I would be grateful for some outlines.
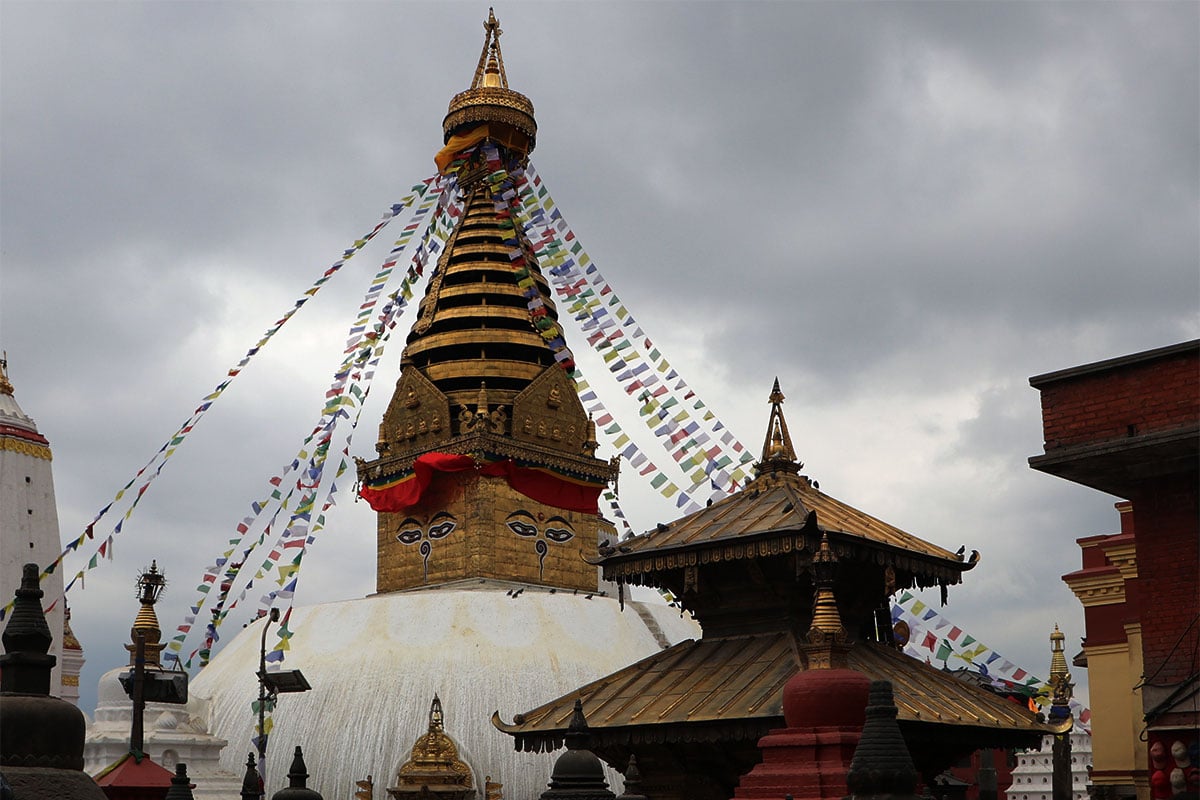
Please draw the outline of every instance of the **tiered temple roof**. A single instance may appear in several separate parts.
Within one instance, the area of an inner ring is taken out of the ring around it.
[[[983,746],[1036,746],[1039,737],[1051,730],[1026,709],[903,654],[894,638],[889,611],[891,594],[904,587],[954,584],[978,562],[924,541],[822,493],[800,470],[782,412],[783,396],[777,381],[770,397],[772,413],[757,476],[738,493],[693,514],[602,550],[601,566],[607,579],[668,589],[684,612],[691,612],[704,628],[702,639],[686,641],[522,714],[507,724],[494,714],[493,725],[512,736],[517,749],[533,751],[560,747],[576,700],[581,700],[593,732],[593,749],[612,765],[622,765],[635,753],[648,787],[692,797],[726,796],[759,759],[758,739],[783,724],[783,686],[799,671],[842,665],[893,685],[899,720],[919,769],[930,778],[962,754]],[[814,602],[829,606],[814,614]]]

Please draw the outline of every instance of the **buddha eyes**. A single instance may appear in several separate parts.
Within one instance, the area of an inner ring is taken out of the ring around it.
[[[560,528],[547,528],[544,532],[545,537],[555,542],[560,543],[566,542],[574,537],[574,532]]]
[[[419,520],[412,518],[405,519],[401,524],[400,529],[396,536],[397,540],[403,544],[408,545],[414,544],[425,538],[435,540],[444,538],[453,532],[457,526],[457,521],[446,513],[434,515],[434,520],[429,526],[427,531],[423,530],[424,523]]]
[[[536,526],[516,520],[509,520],[506,525],[516,534],[523,537],[535,537],[537,534]]]

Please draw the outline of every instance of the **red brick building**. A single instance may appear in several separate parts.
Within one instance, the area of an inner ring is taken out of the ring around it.
[[[1041,392],[1045,454],[1030,458],[1031,467],[1120,497],[1120,533],[1081,538],[1082,568],[1063,577],[1085,607],[1086,635],[1084,653],[1091,693],[1094,767],[1091,788],[1093,797],[1163,800],[1175,794],[1180,780],[1196,791],[1197,729],[1200,725],[1200,391],[1200,340],[1036,376],[1029,383]]]

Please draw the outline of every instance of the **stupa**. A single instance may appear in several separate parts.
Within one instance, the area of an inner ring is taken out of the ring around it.
[[[290,746],[304,742],[315,778],[311,784],[328,797],[342,796],[358,779],[399,774],[415,738],[429,727],[424,708],[412,699],[438,695],[475,788],[491,776],[510,797],[534,797],[544,788],[545,760],[512,751],[510,741],[488,723],[495,708],[526,707],[698,634],[697,625],[663,604],[626,601],[623,614],[614,591],[601,585],[595,561],[601,537],[616,539],[615,529],[598,513],[597,496],[616,475],[616,464],[596,458],[595,431],[578,397],[557,328],[557,310],[529,243],[495,205],[484,148],[510,169],[524,163],[535,145],[536,125],[530,100],[509,88],[500,47],[500,24],[488,13],[484,45],[470,88],[454,96],[443,124],[443,167],[466,148],[479,146],[458,163],[457,188],[465,207],[442,252],[401,356],[401,374],[380,426],[376,458],[357,464],[362,496],[377,510],[377,593],[364,599],[293,608],[287,668],[301,669],[313,690],[278,699],[266,761],[268,792],[286,773]],[[190,711],[205,718],[209,732],[232,742],[221,757],[226,769],[237,770],[252,737],[262,618],[233,639],[192,682]]]

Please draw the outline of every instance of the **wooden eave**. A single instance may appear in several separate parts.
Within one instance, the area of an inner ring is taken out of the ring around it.
[[[554,750],[562,745],[576,697],[581,700],[590,731],[598,742],[636,738],[647,741],[678,742],[736,739],[749,732],[783,726],[782,698],[785,683],[803,667],[794,637],[788,631],[750,635],[688,640],[514,718],[509,725],[493,714],[493,726],[514,738],[515,749],[530,751]],[[891,680],[901,727],[957,732],[982,746],[1035,746],[1043,735],[1062,731],[1040,722],[1025,708],[888,647],[859,641],[849,649],[848,666],[875,680]]]
[[[619,552],[607,554],[601,561],[606,579],[653,584],[655,572],[715,562],[754,558],[816,548],[822,532],[827,532],[837,556],[886,563],[914,574],[923,585],[960,583],[961,573],[972,568],[974,564],[820,492],[803,476],[778,473],[759,477],[740,492],[674,522],[622,541]]]

